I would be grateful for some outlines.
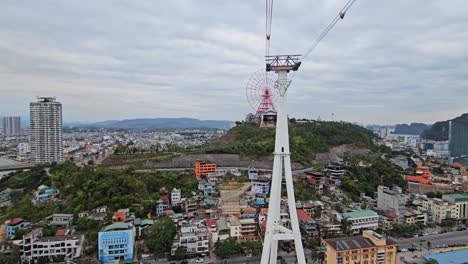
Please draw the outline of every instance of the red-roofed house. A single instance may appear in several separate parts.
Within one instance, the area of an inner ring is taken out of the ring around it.
[[[73,235],[74,231],[73,229],[66,228],[64,229],[58,229],[55,234],[55,236],[62,236]]]
[[[122,211],[118,211],[113,213],[112,222],[125,222],[126,218],[126,212]]]
[[[17,218],[13,219],[7,223],[7,237],[11,238],[15,236],[15,230],[18,229],[26,227],[30,225],[30,223],[21,218]]]
[[[307,214],[302,210],[298,209],[296,210],[299,221],[299,225],[301,230],[302,236],[306,238],[317,237],[319,236],[318,227],[317,222],[314,220]]]

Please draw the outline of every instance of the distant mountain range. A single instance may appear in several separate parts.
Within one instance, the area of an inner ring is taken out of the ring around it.
[[[420,123],[411,123],[410,125],[404,124],[397,124],[395,128],[394,134],[398,134],[415,135],[419,135],[425,130],[431,127],[431,125]]]
[[[190,118],[143,118],[141,119],[112,120],[111,120],[83,125],[84,124],[78,125],[81,127],[113,128],[122,128],[127,129],[132,128],[139,129],[170,128],[214,128],[227,129],[231,128],[235,123],[231,121],[221,120],[202,120]]]

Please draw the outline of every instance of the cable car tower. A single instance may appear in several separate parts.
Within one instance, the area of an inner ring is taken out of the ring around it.
[[[293,184],[289,146],[288,121],[286,107],[286,98],[287,90],[291,82],[287,77],[290,71],[297,71],[301,64],[300,55],[280,55],[278,56],[266,56],[266,71],[273,71],[277,73],[278,77],[275,84],[275,90],[277,88],[279,96],[277,104],[277,118],[275,142],[273,170],[271,184],[268,212],[267,224],[262,253],[261,264],[265,264],[276,263],[277,259],[278,245],[278,241],[283,240],[294,240],[298,264],[306,264],[305,259],[300,230],[298,221]],[[283,177],[285,179],[287,192],[288,206],[292,230],[288,229],[280,224],[281,201],[281,190]]]

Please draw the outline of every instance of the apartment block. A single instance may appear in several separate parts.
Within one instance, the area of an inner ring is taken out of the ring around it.
[[[377,190],[377,208],[386,211],[390,211],[395,212],[397,216],[400,220],[402,222],[405,211],[405,206],[408,199],[407,195],[405,195],[400,187],[395,187],[391,189],[385,186],[378,186]]]
[[[171,255],[175,255],[178,248],[182,247],[185,248],[188,255],[195,255],[200,254],[204,255],[208,254],[209,250],[209,234],[204,220],[193,220],[187,224],[183,225],[178,231],[173,243],[171,250]]]
[[[329,239],[322,240],[322,244],[325,249],[325,254],[324,263],[327,264],[397,264],[397,244],[396,242],[381,235],[371,230],[364,230],[362,236],[348,237]]]
[[[21,125],[20,117],[18,116],[6,116],[4,117],[3,118],[3,134],[7,136],[18,135],[21,133]]]
[[[40,97],[38,102],[30,102],[30,144],[33,163],[40,163],[63,162],[64,158],[63,151],[62,122],[62,104],[55,101],[55,98],[47,97]]]
[[[352,210],[354,211],[347,212],[342,214],[342,218],[339,220],[344,219],[350,222],[351,224],[351,231],[355,234],[359,233],[361,229],[362,230],[372,229],[374,230],[378,228],[379,217],[377,213],[371,210]]]
[[[48,258],[51,260],[61,258],[67,262],[73,259],[81,256],[83,248],[84,239],[83,235],[76,236],[72,235],[62,235],[50,237],[42,237],[42,229],[36,229],[28,234],[23,236],[20,246],[21,259],[21,263],[37,263],[40,258]]]

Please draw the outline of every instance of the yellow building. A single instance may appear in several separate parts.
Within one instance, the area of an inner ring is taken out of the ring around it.
[[[396,242],[381,235],[371,230],[363,231],[363,236],[337,238],[333,239],[326,239],[321,241],[325,249],[325,264],[392,264],[396,264],[397,260],[397,246]]]

